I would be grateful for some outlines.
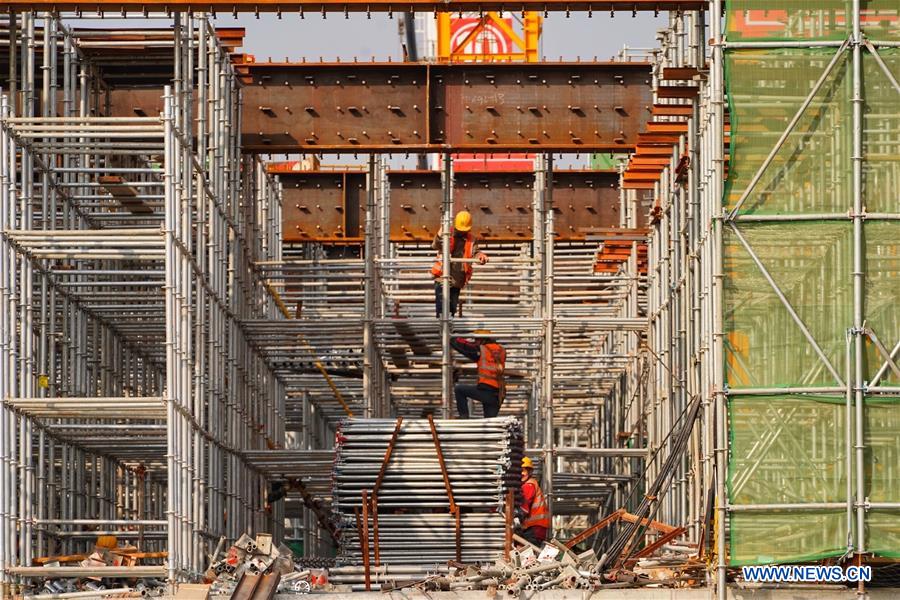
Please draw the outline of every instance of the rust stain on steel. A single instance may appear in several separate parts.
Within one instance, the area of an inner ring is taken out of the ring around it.
[[[540,63],[536,64],[480,65],[466,64],[434,67],[434,99],[444,103],[444,110],[434,110],[431,142],[448,144],[456,148],[476,146],[509,148],[520,147],[596,147],[614,150],[635,144],[640,124],[645,120],[650,102],[648,68],[639,65],[623,69],[621,63],[567,64]]]
[[[365,172],[333,172],[311,171],[286,174],[280,174],[284,193],[283,210],[283,233],[285,240],[300,241],[354,239],[361,238],[364,234],[360,212],[364,207],[359,197],[365,192]]]
[[[292,172],[279,174],[284,187],[283,220],[284,239],[288,242],[321,241],[362,241],[364,219],[360,216],[364,210],[365,174],[360,172]],[[524,241],[532,238],[533,214],[532,210],[534,174],[530,172],[457,172],[454,177],[454,210],[467,209],[473,213],[475,230],[480,239],[488,241]],[[555,227],[560,241],[583,240],[587,229],[617,227],[619,223],[618,175],[613,171],[556,171],[554,177]],[[395,171],[388,174],[390,189],[390,231],[392,241],[431,242],[439,227],[442,197],[440,173],[435,171]],[[357,219],[356,225],[349,222],[355,215]]]
[[[575,152],[632,150],[652,106],[649,65],[642,63],[554,63],[474,65],[464,64],[430,65],[415,63],[257,63],[238,65],[243,78],[242,144],[250,152],[375,152],[444,151],[477,152],[506,151],[554,151]]]
[[[289,1],[267,0],[159,0],[19,0],[0,3],[0,7],[5,13],[11,10],[54,11],[82,11],[86,13],[100,11],[141,11],[145,9],[178,11],[213,12],[300,12],[304,10],[312,12],[389,12],[403,10],[418,12],[447,11],[452,12],[472,12],[504,9],[508,10],[557,11],[587,11],[606,12],[616,10],[630,13],[634,11],[671,11],[706,10],[709,4],[696,0],[601,0],[597,1],[575,0],[475,0],[407,0],[399,4],[394,0],[295,0]]]

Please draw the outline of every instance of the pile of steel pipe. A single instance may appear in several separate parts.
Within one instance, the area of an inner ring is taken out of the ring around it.
[[[376,550],[381,562],[387,564],[433,564],[460,557],[474,561],[493,560],[503,551],[507,524],[505,516],[507,492],[519,488],[524,442],[522,427],[516,418],[500,418],[475,420],[436,420],[432,424],[425,420],[348,419],[339,424],[334,472],[333,506],[342,526],[340,557],[344,563],[361,564],[363,551],[357,514],[362,511],[366,519],[371,515],[372,523],[363,527],[368,533],[368,549]],[[373,498],[371,505],[363,505],[363,496]],[[455,511],[459,511],[459,528]]]
[[[381,563],[392,565],[438,565],[455,558],[455,517],[447,512],[418,514],[383,514],[379,500],[378,528],[378,542]],[[460,526],[462,551],[461,556],[464,561],[474,563],[493,561],[504,552],[505,522],[503,513],[462,513]],[[341,548],[341,562],[351,564],[363,564],[358,532],[355,524],[344,531]],[[369,549],[374,549],[375,538],[373,528],[369,526]]]

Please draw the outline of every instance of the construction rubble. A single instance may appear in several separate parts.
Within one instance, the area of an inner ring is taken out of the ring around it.
[[[33,581],[30,593],[24,597],[37,599],[46,598],[87,597],[103,598],[120,595],[139,596],[160,596],[166,591],[165,572],[164,567],[154,567],[143,561],[158,562],[166,558],[166,552],[146,552],[131,544],[120,545],[115,535],[100,535],[90,554],[74,554],[51,556],[34,559],[34,565],[48,572],[46,577],[36,577]],[[132,571],[136,574],[134,579],[118,576]],[[72,569],[73,576],[67,576],[67,569]],[[157,571],[158,578],[147,571]],[[128,585],[122,581],[132,581]]]
[[[205,580],[211,583],[209,594],[260,600],[271,599],[275,593],[309,593],[314,585],[321,587],[327,583],[327,572],[323,569],[315,569],[303,568],[295,564],[292,551],[283,544],[275,544],[271,534],[259,534],[254,538],[244,534],[229,548],[222,558],[215,556],[211,565],[205,574]]]
[[[244,534],[226,550],[220,545],[203,577],[204,585],[178,587],[202,590],[199,596],[185,595],[190,598],[223,597],[245,600],[270,600],[277,594],[293,594],[412,589],[427,591],[486,590],[516,596],[524,592],[558,589],[597,590],[603,588],[650,586],[685,587],[702,583],[706,563],[696,558],[696,545],[673,542],[656,546],[652,555],[646,557],[640,552],[627,559],[612,560],[605,554],[600,556],[591,548],[581,551],[573,549],[575,544],[552,540],[539,549],[516,535],[512,535],[514,545],[498,559],[465,563],[453,560],[437,561],[429,565],[394,563],[363,566],[336,564],[334,559],[321,557],[296,558],[285,544],[275,542],[271,534],[261,533],[254,537]],[[90,576],[45,578],[28,598],[33,600],[70,597],[158,597],[168,593],[164,578],[111,579]],[[107,548],[96,546],[94,552],[77,563],[79,567],[100,569],[112,567],[128,568],[135,566],[139,557],[148,557],[133,546]],[[51,561],[43,566],[58,572],[60,561]]]
[[[486,590],[516,596],[524,592],[558,589],[598,590],[602,588],[653,586],[688,587],[702,582],[705,563],[694,558],[696,547],[674,544],[664,546],[656,556],[626,561],[623,567],[611,568],[591,548],[577,554],[555,539],[540,549],[522,541],[521,549],[513,550],[508,558],[482,564],[462,564],[452,561],[429,569],[421,566],[383,566],[370,568],[371,584],[369,589],[385,591],[414,588],[426,591],[453,591]],[[330,580],[335,584],[350,584],[353,591],[361,590],[361,570],[353,567],[339,567],[330,571]]]

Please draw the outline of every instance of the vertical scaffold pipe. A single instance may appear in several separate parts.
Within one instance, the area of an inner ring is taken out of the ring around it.
[[[174,476],[175,470],[175,431],[173,427],[175,420],[176,363],[175,350],[175,333],[171,327],[166,326],[166,378],[167,442],[167,501],[166,515],[167,519],[168,571],[169,586],[173,586],[176,578],[176,566],[179,558],[176,554],[177,544],[176,517],[174,504],[177,493],[177,480]],[[165,297],[166,323],[172,323],[176,317],[174,301],[175,283],[174,278],[175,246],[173,237],[174,233],[175,196],[173,187],[174,151],[175,140],[174,135],[172,90],[170,86],[165,86],[163,95],[164,101],[163,121],[165,130],[164,172],[165,246]]]
[[[853,146],[852,150],[853,216],[853,324],[855,340],[855,397],[856,519],[856,552],[860,555],[866,552],[865,527],[864,421],[864,377],[865,343],[863,306],[865,285],[863,222],[862,175],[863,148],[862,135],[863,122],[862,57],[862,38],[860,18],[860,0],[853,0],[851,44],[852,50],[852,126]]]
[[[375,222],[376,158],[372,153],[368,159],[367,184],[367,199],[365,216],[364,251],[365,286],[364,291],[364,320],[363,343],[364,347],[363,380],[366,419],[375,416],[377,395],[374,374],[375,353],[374,342],[374,304],[376,299],[375,278]]]
[[[712,41],[711,56],[712,151],[713,175],[710,187],[710,198],[713,233],[712,257],[713,261],[713,373],[714,385],[712,391],[715,396],[715,420],[716,434],[715,449],[716,481],[716,575],[717,599],[727,600],[725,527],[726,519],[726,491],[725,487],[727,448],[724,373],[722,318],[722,259],[723,243],[722,239],[723,215],[722,199],[724,168],[724,107],[722,17],[722,0],[713,0],[710,4],[710,28]]]
[[[450,269],[451,265],[450,234],[452,215],[452,189],[453,185],[452,164],[452,159],[449,153],[442,156],[444,161],[442,183],[443,200],[442,207],[442,233],[441,237],[442,261],[441,291],[442,297],[442,309],[440,317],[441,327],[442,357],[442,418],[450,418],[452,411],[451,405],[452,399],[452,363],[450,353]]]
[[[554,340],[554,239],[553,182],[553,155],[548,153],[544,158],[541,168],[544,172],[543,208],[544,224],[544,259],[546,267],[545,275],[544,330],[544,361],[543,397],[545,413],[544,417],[545,421],[543,477],[546,502],[552,516],[553,512],[554,426],[553,378],[554,362],[553,346]]]

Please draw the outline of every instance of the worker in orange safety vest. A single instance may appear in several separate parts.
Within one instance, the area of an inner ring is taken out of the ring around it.
[[[521,488],[522,502],[517,512],[517,518],[521,532],[521,536],[536,546],[540,546],[546,538],[550,525],[550,514],[545,497],[536,479],[533,475],[534,467],[532,460],[528,457],[523,457],[521,476],[522,484]]]
[[[450,251],[451,259],[475,259],[481,264],[488,263],[487,255],[479,251],[475,238],[471,231],[472,227],[472,216],[469,211],[463,210],[456,214],[453,227],[450,232]],[[471,278],[473,273],[473,262],[451,262],[450,269],[450,304],[449,313],[451,317],[455,314],[457,309],[460,293]],[[441,278],[443,273],[442,240],[443,230],[440,230],[434,238],[432,246],[438,253],[437,259],[433,265],[431,271],[434,281],[436,308],[436,318],[440,319],[442,315],[443,295]]]
[[[476,385],[464,384],[457,384],[454,389],[459,417],[465,419],[469,418],[468,402],[470,398],[483,404],[485,418],[497,417],[505,394],[504,376],[506,351],[492,336],[491,332],[486,330],[475,330],[472,339],[454,337],[450,339],[451,347],[476,363],[478,376]]]

